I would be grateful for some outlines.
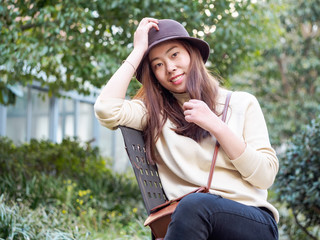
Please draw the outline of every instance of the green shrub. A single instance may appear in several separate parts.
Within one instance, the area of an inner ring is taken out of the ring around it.
[[[310,125],[305,127],[300,133],[295,135],[287,149],[285,155],[281,157],[281,166],[276,183],[278,200],[285,203],[287,207],[291,209],[294,218],[299,227],[300,227],[310,236],[315,238],[312,231],[316,231],[316,235],[320,236],[318,231],[319,227],[320,219],[320,147],[320,115],[318,118],[312,121]]]
[[[19,156],[18,158],[17,148],[14,144],[13,141],[6,137],[0,137],[0,168],[1,174],[9,172],[15,174],[18,172],[22,172],[23,170],[23,164],[22,160]]]
[[[12,141],[6,138],[0,138],[0,166],[3,171],[3,175],[5,187],[12,196],[21,197],[29,192],[29,188],[40,188],[43,198],[49,198],[57,193],[45,194],[46,189],[42,189],[40,185],[46,187],[57,183],[51,183],[50,179],[56,179],[59,186],[63,185],[63,181],[71,180],[77,183],[77,187],[81,190],[86,189],[90,189],[94,194],[103,196],[110,192],[117,192],[120,199],[128,196],[137,197],[139,196],[138,186],[133,178],[123,175],[113,173],[111,169],[107,167],[106,161],[99,154],[99,149],[91,147],[88,143],[82,144],[76,139],[65,139],[59,144],[44,140],[32,140],[28,143],[20,146],[15,146]],[[0,189],[3,184],[0,183]]]
[[[130,240],[137,239],[135,240],[150,239],[150,233],[149,229],[143,226],[143,218],[139,217],[137,213],[137,209],[130,209],[128,206],[125,211],[121,213],[115,210],[107,212],[100,211],[99,209],[85,208],[81,211],[80,215],[76,215],[63,209],[53,205],[39,206],[35,209],[30,209],[27,201],[14,203],[8,199],[5,201],[3,194],[0,198],[0,239],[25,240],[29,239],[36,240],[41,240],[45,239],[50,240],[75,240],[73,239],[82,240],[107,239]],[[127,223],[123,223],[123,218],[127,218]]]
[[[96,147],[91,147],[89,143],[81,144],[80,140],[67,138],[60,143],[53,143],[48,140],[40,140],[32,139],[30,143],[26,143],[20,146],[15,146],[12,141],[7,138],[1,138],[0,159],[0,166],[9,172],[16,173],[22,172],[27,177],[33,176],[33,172],[41,172],[55,176],[62,175],[71,177],[80,178],[86,175],[97,178],[104,174],[107,170],[105,161],[99,154],[99,149]]]
[[[47,208],[43,207],[39,208],[35,211],[31,210],[22,203],[18,204],[14,203],[9,205],[5,200],[4,195],[0,195],[0,239],[22,240],[44,240],[42,239],[52,240],[56,239],[63,240],[73,240],[77,239],[82,240],[88,239],[90,233],[82,226],[80,226],[75,216],[67,216],[51,207]]]
[[[59,211],[79,217],[85,225],[98,231],[105,229],[109,225],[108,221],[114,220],[112,216],[116,213],[116,219],[118,226],[122,226],[123,229],[138,218],[143,219],[146,215],[139,189],[136,181],[131,170],[128,174],[118,174],[113,172],[107,165],[105,160],[100,156],[97,148],[93,148],[88,144],[82,144],[76,139],[64,139],[61,144],[55,144],[48,141],[44,141],[32,140],[30,143],[19,146],[15,146],[12,141],[6,138],[0,138],[0,167],[4,170],[0,177],[0,192],[5,193],[11,199],[19,202],[23,202],[25,206],[35,210],[44,206],[49,207],[55,207]],[[131,214],[134,208],[136,214]]]

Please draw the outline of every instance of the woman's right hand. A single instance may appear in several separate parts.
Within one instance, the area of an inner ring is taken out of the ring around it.
[[[143,57],[145,53],[148,48],[148,34],[151,28],[156,28],[154,29],[159,30],[158,24],[158,20],[153,18],[143,18],[140,22],[138,26],[134,35],[134,48],[125,61],[113,75],[102,90],[98,99],[102,99],[106,100],[112,98],[118,98],[125,99],[127,89],[131,80]]]
[[[146,17],[148,18],[143,18],[140,22],[134,34],[134,49],[135,49],[145,52],[148,48],[148,34],[150,30],[150,29],[154,27],[157,31],[158,29],[159,31],[158,20],[154,18],[150,18]]]

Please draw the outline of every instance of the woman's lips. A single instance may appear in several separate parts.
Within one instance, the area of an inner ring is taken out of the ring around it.
[[[170,83],[171,82],[176,85],[180,84],[182,82],[184,74],[180,74],[180,75],[175,76],[170,79]]]

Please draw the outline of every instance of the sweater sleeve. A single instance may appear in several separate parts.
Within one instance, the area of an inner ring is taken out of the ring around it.
[[[146,112],[144,103],[140,100],[128,100],[115,98],[105,99],[100,99],[99,96],[94,106],[95,115],[98,120],[100,124],[110,129],[116,129],[120,125],[130,127],[138,130],[142,130],[145,124],[146,120]]]
[[[249,94],[249,103],[245,112],[245,117],[243,133],[243,137],[247,145],[245,151],[237,158],[231,161],[233,164],[243,177],[243,179],[260,189],[267,189],[272,185],[275,179],[279,166],[278,160],[275,152],[270,143],[266,123],[262,111],[258,102],[254,96]]]

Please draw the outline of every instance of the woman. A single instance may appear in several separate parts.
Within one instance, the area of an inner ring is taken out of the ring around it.
[[[143,18],[139,24],[134,36],[134,49],[101,91],[95,105],[96,115],[101,124],[111,129],[121,125],[143,130],[149,159],[155,160],[166,195],[170,200],[190,192],[200,186],[205,186],[207,179],[216,140],[221,143],[210,192],[190,194],[181,201],[174,213],[165,239],[269,239],[278,239],[277,222],[279,218],[278,211],[267,200],[267,189],[272,185],[278,170],[278,160],[270,144],[266,124],[259,104],[254,96],[244,92],[233,92],[225,124],[221,119],[221,114],[228,91],[220,87],[217,80],[207,72],[205,63],[209,55],[209,46],[205,41],[191,37],[180,23],[173,20],[159,20],[152,18]],[[138,80],[144,85],[134,100],[125,100],[126,91],[135,72]]]

